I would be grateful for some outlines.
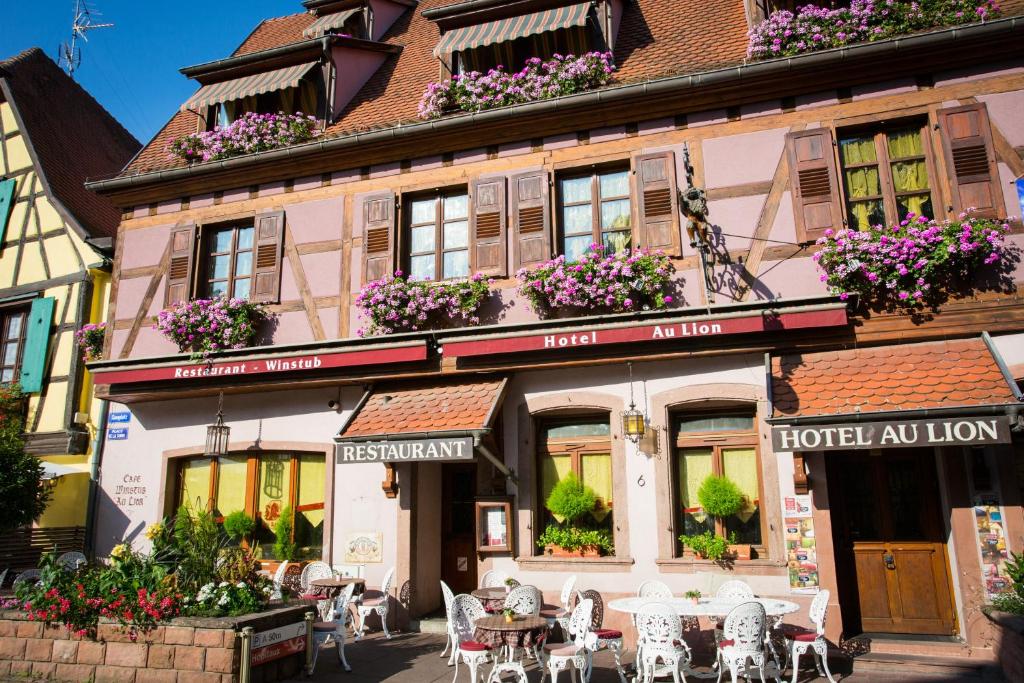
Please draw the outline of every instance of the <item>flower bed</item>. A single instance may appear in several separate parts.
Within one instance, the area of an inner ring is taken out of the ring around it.
[[[472,325],[479,324],[478,312],[488,297],[490,281],[478,273],[466,280],[437,282],[408,280],[400,270],[393,275],[367,283],[357,296],[356,303],[367,322],[367,326],[358,330],[358,336],[368,336],[417,331],[450,325],[454,321]]]
[[[220,297],[213,299],[200,299],[178,303],[158,314],[154,328],[178,346],[179,352],[191,351],[194,358],[204,358],[217,351],[245,348],[251,345],[261,322],[272,317],[262,304],[235,298]]]
[[[611,53],[590,52],[580,56],[555,54],[551,60],[545,61],[538,58],[528,59],[522,70],[508,74],[501,65],[485,74],[475,71],[455,76],[450,80],[430,84],[419,102],[418,114],[421,119],[434,119],[456,110],[472,112],[588,91],[610,83],[614,70]]]
[[[973,217],[964,212],[956,220],[940,221],[910,214],[896,226],[873,226],[867,231],[842,230],[835,232],[829,230],[817,242],[822,248],[813,256],[822,272],[820,279],[843,300],[855,293],[868,301],[892,308],[916,308],[935,303],[943,296],[943,289],[969,279],[983,266],[994,264],[1001,259],[1005,249],[1004,237],[1009,231],[1009,225],[1003,222]]]
[[[795,14],[787,10],[776,10],[749,32],[748,57],[758,59],[787,56],[881,39],[937,27],[964,24],[994,18],[1000,10],[995,0],[853,0],[848,7],[830,8],[809,4],[798,8]]]
[[[173,140],[168,147],[169,154],[190,163],[212,161],[241,155],[267,151],[308,141],[317,135],[317,118],[300,113],[292,115],[281,113],[274,114],[248,113],[225,127],[218,127],[213,130],[185,135]]]
[[[97,324],[88,323],[76,332],[76,342],[82,354],[83,359],[87,361],[97,360],[101,358],[106,328],[106,323],[102,322]]]
[[[515,274],[520,283],[519,293],[528,298],[536,313],[548,315],[560,310],[615,312],[625,312],[666,308],[674,299],[670,294],[671,278],[675,270],[670,259],[660,251],[629,250],[608,254],[603,246],[595,243],[575,262],[567,262],[565,256],[560,256],[532,270],[522,269]]]

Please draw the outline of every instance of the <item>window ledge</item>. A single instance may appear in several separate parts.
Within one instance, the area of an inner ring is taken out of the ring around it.
[[[516,562],[521,570],[553,571],[613,572],[629,570],[636,562],[630,557],[598,557],[582,558],[539,556],[521,556],[516,558]]]
[[[673,573],[691,573],[695,571],[704,571],[717,569],[723,571],[747,575],[782,575],[788,573],[787,564],[783,561],[766,558],[734,561],[731,565],[726,566],[711,560],[685,557],[681,558],[659,558],[654,561],[663,571]]]

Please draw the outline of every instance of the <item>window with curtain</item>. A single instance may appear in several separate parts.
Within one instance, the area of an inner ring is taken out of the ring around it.
[[[632,248],[630,174],[628,168],[613,168],[594,171],[583,175],[568,175],[557,178],[561,240],[561,253],[565,255],[567,261],[576,261],[587,251],[592,243],[604,244],[608,254]]]
[[[244,511],[257,521],[253,542],[261,547],[262,559],[274,559],[275,525],[287,508],[291,508],[293,519],[293,539],[305,558],[318,559],[322,556],[326,467],[325,455],[312,454],[262,453],[251,454],[243,453],[212,459],[203,457],[184,460],[178,464],[177,504],[187,506],[194,510],[210,510],[219,523],[232,512]]]
[[[849,133],[839,130],[839,154],[845,191],[847,219],[849,228],[863,230],[874,225],[890,225],[903,220],[908,213],[934,217],[932,186],[929,174],[930,154],[928,147],[926,126],[924,122],[913,125]]]
[[[751,411],[677,415],[674,421],[676,438],[673,459],[673,501],[676,535],[683,534],[692,535],[711,531],[725,538],[735,533],[737,543],[761,547],[764,539],[759,457],[754,416]],[[745,507],[738,513],[725,519],[712,518],[704,513],[699,502],[698,491],[703,481],[711,474],[728,477],[744,493]],[[681,555],[684,549],[679,545],[676,551]]]
[[[453,73],[462,74],[474,71],[484,73],[500,65],[508,72],[514,73],[523,68],[527,60],[533,58],[548,60],[555,54],[568,55],[582,55],[596,48],[593,35],[588,27],[575,27],[566,29],[560,29],[462,51],[454,54],[452,58]]]
[[[17,381],[25,342],[25,324],[27,319],[28,309],[23,307],[0,309],[0,383],[7,383]]]
[[[281,112],[288,114],[301,114],[321,116],[321,103],[325,98],[323,93],[322,78],[319,74],[319,70],[315,70],[312,75],[301,81],[298,86],[219,103],[210,107],[206,125],[207,129],[211,130],[216,127],[225,127],[248,113],[273,114]]]
[[[469,202],[467,189],[414,197],[409,200],[407,254],[406,261],[410,279],[438,281],[469,276],[470,267],[469,240]]]
[[[252,280],[254,261],[254,237],[255,229],[252,222],[240,225],[214,228],[204,232],[203,239],[205,259],[203,281],[205,285],[204,294],[210,297],[228,296],[243,299],[248,299],[252,289]]]
[[[569,418],[542,422],[539,427],[538,451],[539,517],[542,521],[541,529],[552,523],[563,522],[545,508],[545,502],[556,484],[569,473],[575,473],[584,484],[594,490],[598,500],[597,506],[588,519],[583,520],[583,524],[592,528],[603,528],[613,532],[613,484],[610,423],[607,415]]]

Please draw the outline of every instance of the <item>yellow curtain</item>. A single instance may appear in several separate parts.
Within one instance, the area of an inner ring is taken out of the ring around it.
[[[597,508],[591,513],[596,521],[601,522],[611,513],[613,504],[612,465],[611,454],[606,453],[602,454],[584,454],[581,458],[582,482],[594,490],[599,500]]]
[[[753,447],[744,447],[740,448],[723,448],[722,453],[723,463],[723,474],[737,485],[744,495],[746,500],[746,505],[737,515],[744,524],[756,511],[759,504],[759,493],[756,451]]]
[[[844,166],[856,164],[869,163],[877,162],[877,155],[874,143],[873,138],[869,137],[863,138],[851,138],[840,141],[840,153],[842,162]]]
[[[285,508],[289,505],[290,495],[290,464],[291,456],[286,454],[264,454],[259,458],[258,512],[271,531]]]
[[[325,456],[303,455],[299,457],[297,505],[302,506],[314,504],[320,504],[324,503],[325,481]],[[297,511],[296,527],[300,526],[299,517],[307,524],[312,533],[312,537],[303,539],[306,545],[319,545],[322,541],[322,524],[324,520],[324,509]]]
[[[236,511],[245,511],[247,467],[247,456],[236,457],[221,457],[218,462],[218,477],[214,507],[221,516],[226,516]]]
[[[185,462],[182,467],[182,503],[194,511],[206,511],[209,507],[209,499],[211,468],[211,462],[206,459],[194,459]]]
[[[540,466],[541,482],[541,504],[544,505],[554,486],[565,476],[571,471],[571,458],[567,455],[546,455],[542,457]],[[558,522],[562,522],[563,518],[552,514]]]
[[[897,159],[915,156],[922,156],[924,153],[923,148],[923,144],[920,131],[911,129],[912,130],[898,131],[892,132],[887,134],[889,156],[893,159]]]
[[[703,518],[698,497],[698,490],[702,482],[713,473],[713,450],[709,448],[694,448],[683,451],[677,459],[677,483],[679,499],[679,504],[684,512],[688,512],[696,517]]]

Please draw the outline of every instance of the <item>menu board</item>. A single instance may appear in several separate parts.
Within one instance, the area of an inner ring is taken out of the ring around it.
[[[506,511],[504,506],[496,506],[483,509],[483,523],[484,536],[482,540],[485,546],[508,546],[508,537]]]
[[[817,593],[819,588],[819,579],[815,536],[810,495],[797,495],[783,498],[784,523],[787,563],[791,592],[805,594]]]

